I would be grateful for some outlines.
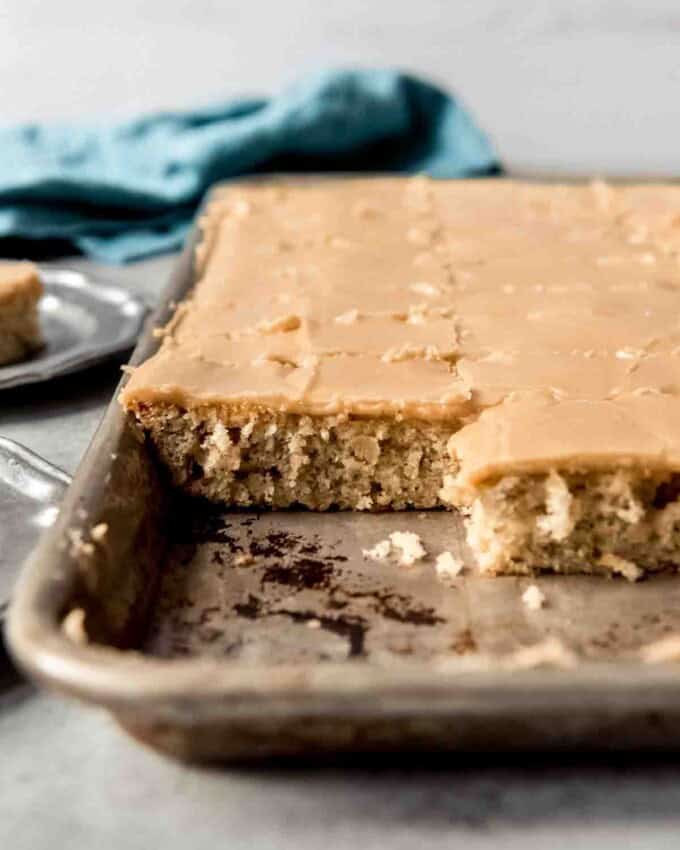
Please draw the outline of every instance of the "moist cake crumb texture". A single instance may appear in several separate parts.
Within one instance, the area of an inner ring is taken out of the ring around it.
[[[528,610],[535,611],[539,610],[545,605],[545,596],[537,585],[530,585],[524,592],[522,595],[522,601]]]
[[[680,562],[680,187],[671,185],[545,185],[506,180],[432,181],[421,177],[251,182],[218,190],[204,215],[197,257],[198,284],[163,333],[159,352],[134,372],[122,393],[122,403],[141,424],[177,486],[222,504],[372,510],[449,507],[465,513],[468,542],[482,571],[492,574],[552,571],[618,574],[632,580]]]
[[[37,305],[43,290],[37,269],[33,264],[27,262],[15,263],[0,262],[0,366],[8,365],[27,357],[43,345],[37,310]]]
[[[444,551],[437,556],[435,562],[435,568],[439,578],[445,580],[449,580],[457,577],[464,570],[464,565],[461,559],[455,556],[449,551]]]
[[[388,538],[377,543],[371,549],[363,549],[362,553],[365,558],[377,561],[383,561],[395,554],[400,565],[410,566],[426,557],[427,553],[418,534],[408,531],[397,531],[390,534]]]
[[[419,536],[413,532],[396,531],[390,534],[390,539],[393,549],[397,550],[399,557],[399,562],[403,565],[410,566],[426,557],[427,553]]]

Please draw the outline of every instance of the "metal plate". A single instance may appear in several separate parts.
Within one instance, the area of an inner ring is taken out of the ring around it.
[[[0,438],[0,620],[10,599],[10,594],[21,565],[45,529],[52,525],[57,515],[59,504],[71,477],[20,445],[4,438]]]
[[[46,291],[39,305],[40,319],[46,346],[27,361],[0,368],[0,390],[43,381],[83,369],[116,355],[125,353],[133,347],[139,335],[147,309],[143,302],[123,289],[91,280],[85,275],[73,270],[44,268],[39,272]]]

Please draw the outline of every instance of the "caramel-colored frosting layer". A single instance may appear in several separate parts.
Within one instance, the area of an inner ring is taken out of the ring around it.
[[[210,403],[265,407],[314,415],[345,412],[361,416],[397,415],[465,423],[449,447],[462,463],[462,477],[470,483],[517,468],[622,462],[680,466],[680,185],[543,185],[504,180],[432,181],[422,178],[367,179],[252,182],[219,190],[202,221],[203,239],[198,252],[199,283],[168,326],[159,352],[133,374],[123,394],[124,405],[165,400],[187,407]]]
[[[35,299],[42,293],[42,286],[36,266],[29,262],[21,262],[13,263],[0,261],[0,306],[5,306],[17,298],[23,299],[27,297]]]

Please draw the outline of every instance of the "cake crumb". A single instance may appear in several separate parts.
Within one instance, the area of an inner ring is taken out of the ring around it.
[[[609,568],[614,573],[621,575],[629,581],[634,582],[640,579],[644,572],[633,562],[620,557],[612,553],[605,553],[598,561],[599,565]]]
[[[675,633],[667,636],[651,643],[645,646],[640,649],[640,655],[645,663],[654,664],[680,661],[680,634]]]
[[[85,626],[85,611],[81,608],[74,608],[65,616],[62,622],[62,630],[68,639],[75,643],[82,645],[88,644],[89,640]]]
[[[464,565],[461,559],[456,557],[451,552],[447,550],[438,555],[435,562],[435,567],[438,578],[446,580],[455,578],[462,572]]]
[[[90,542],[85,541],[81,530],[72,528],[67,530],[66,534],[69,542],[69,553],[71,557],[76,558],[80,556],[90,557],[94,555],[95,551],[94,545]]]
[[[527,609],[534,611],[540,610],[545,605],[546,597],[537,585],[533,584],[526,589],[522,595],[522,600]]]
[[[390,534],[388,539],[380,541],[370,549],[362,549],[363,557],[379,561],[387,559],[395,550],[399,552],[399,563],[405,566],[409,566],[424,558],[427,554],[419,536],[415,533],[397,531]]]
[[[362,552],[363,556],[372,560],[383,561],[388,557],[392,549],[392,545],[390,540],[386,539],[378,542],[375,546],[370,549],[363,549]]]
[[[390,540],[393,547],[401,551],[400,562],[402,565],[409,566],[422,559],[427,555],[426,551],[422,544],[420,536],[413,532],[404,532],[396,531],[389,535]]]
[[[92,527],[90,531],[90,538],[96,542],[101,543],[106,537],[108,533],[109,527],[107,523],[102,522]]]

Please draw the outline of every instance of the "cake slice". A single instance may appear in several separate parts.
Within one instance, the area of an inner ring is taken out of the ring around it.
[[[122,402],[144,427],[176,484],[189,492],[229,505],[377,510],[444,505],[439,494],[448,465],[447,442],[471,410],[469,389],[457,374],[453,360],[457,351],[457,326],[447,294],[451,286],[443,258],[427,249],[437,230],[429,181],[352,180],[254,184],[218,193],[201,223],[203,236],[197,259],[199,282],[168,328],[159,353],[135,372],[123,392]]]
[[[526,573],[548,570],[559,572],[618,573],[633,581],[644,572],[661,570],[678,564],[680,547],[680,405],[674,395],[644,390],[605,401],[538,399],[511,401],[490,409],[452,438],[450,446],[456,471],[448,475],[441,495],[466,512],[469,543],[482,570],[491,574]]]
[[[32,263],[22,262],[20,263],[0,263],[0,366],[18,361],[28,356],[43,345],[39,324],[37,306],[43,290],[37,269]]]
[[[228,505],[374,510],[443,507],[464,511],[470,545],[482,570],[495,574],[542,571],[620,573],[630,578],[680,562],[680,538],[675,522],[680,503],[680,186],[543,185],[506,180],[432,181],[422,178],[256,182],[217,190],[201,222],[202,236],[196,260],[197,284],[165,330],[159,352],[135,371],[122,392],[121,402],[143,428],[177,488]]]

